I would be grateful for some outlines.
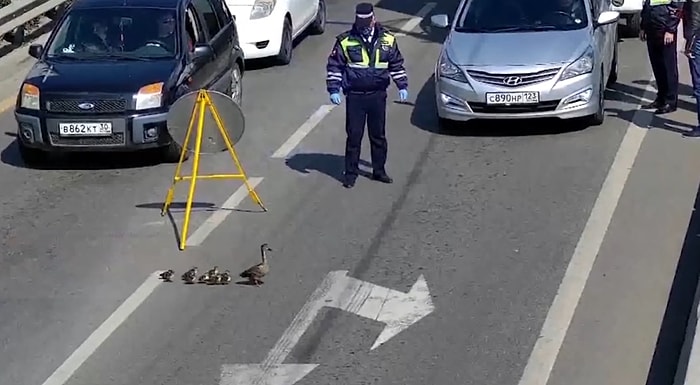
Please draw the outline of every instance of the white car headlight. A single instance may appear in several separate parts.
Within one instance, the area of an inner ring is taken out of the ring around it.
[[[163,82],[150,84],[140,88],[140,90],[134,95],[135,105],[135,110],[143,110],[147,109],[158,108],[162,106],[163,86]]]
[[[21,103],[21,107],[29,109],[38,110],[40,109],[40,92],[38,87],[30,84],[24,83],[21,89],[21,98],[20,96]]]
[[[453,63],[450,60],[447,56],[446,51],[443,51],[440,57],[438,65],[438,76],[464,83],[468,83],[468,81],[462,70]]]
[[[274,9],[276,4],[276,0],[256,0],[251,10],[250,19],[258,19],[263,18],[268,16],[272,13]]]
[[[593,49],[590,45],[581,57],[567,67],[562,74],[560,81],[570,79],[582,75],[587,74],[592,72],[594,65],[594,53]]]

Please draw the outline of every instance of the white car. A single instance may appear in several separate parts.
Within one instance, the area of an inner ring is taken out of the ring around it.
[[[622,18],[626,19],[626,25],[632,34],[639,35],[640,30],[641,18],[641,13],[643,6],[644,0],[624,0],[623,4],[618,6],[613,3],[612,10],[620,13]]]
[[[254,59],[274,57],[279,64],[285,65],[290,63],[292,58],[293,42],[297,37],[307,30],[313,34],[321,34],[325,31],[326,17],[326,7],[325,0],[225,0],[225,1],[236,21],[240,43],[245,59]]]

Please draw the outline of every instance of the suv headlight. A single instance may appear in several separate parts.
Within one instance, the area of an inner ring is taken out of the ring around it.
[[[158,108],[162,106],[163,86],[163,82],[159,83],[155,83],[144,86],[139,89],[138,93],[134,95],[135,105],[135,110],[143,110],[147,109]]]
[[[38,110],[40,109],[40,91],[38,87],[27,83],[23,84],[21,89],[20,106],[23,108]]]
[[[272,13],[274,9],[276,4],[276,0],[256,0],[251,10],[250,19],[258,19],[263,18],[268,16]]]
[[[467,78],[459,67],[452,63],[448,57],[446,51],[443,51],[441,54],[438,65],[438,76],[464,83],[468,83]]]
[[[587,74],[592,72],[594,65],[594,53],[593,49],[590,45],[581,57],[567,67],[562,74],[560,81],[570,79],[582,75]]]

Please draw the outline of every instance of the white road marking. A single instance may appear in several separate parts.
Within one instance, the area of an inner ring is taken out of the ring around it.
[[[63,364],[54,371],[42,385],[64,385],[70,378],[80,367],[100,346],[150,295],[161,283],[159,275],[162,271],[156,271],[146,279],[144,283],[119,306],[66,360]]]
[[[588,219],[543,325],[541,331],[529,358],[519,385],[547,385],[548,381],[587,281],[628,178],[643,141],[648,131],[647,127],[651,121],[653,115],[649,112],[646,116],[640,116],[638,112],[629,125]],[[653,91],[652,86],[646,86],[645,96]]]
[[[294,149],[320,122],[323,118],[335,108],[335,105],[322,105],[289,137],[287,141],[283,144],[273,153],[272,158],[286,158]]]
[[[402,31],[394,35],[399,36],[406,36],[406,33],[413,31],[414,28],[419,25],[422,20],[429,14],[432,9],[436,7],[437,4],[433,2],[427,3],[417,12],[416,16],[407,21],[404,25],[399,28]]]
[[[201,244],[231,213],[243,200],[249,196],[248,190],[243,183],[224,203],[219,209],[212,213],[208,219],[189,237],[186,242],[188,246],[196,246]],[[247,181],[254,190],[264,178],[261,177],[251,177]]]

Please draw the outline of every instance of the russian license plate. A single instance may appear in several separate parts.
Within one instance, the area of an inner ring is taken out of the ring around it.
[[[112,134],[112,124],[108,122],[91,123],[93,122],[83,122],[79,123],[59,123],[59,134],[62,136],[103,136]]]
[[[506,105],[529,104],[535,104],[539,103],[539,92],[511,92],[509,93],[486,93],[486,103],[489,105]]]

